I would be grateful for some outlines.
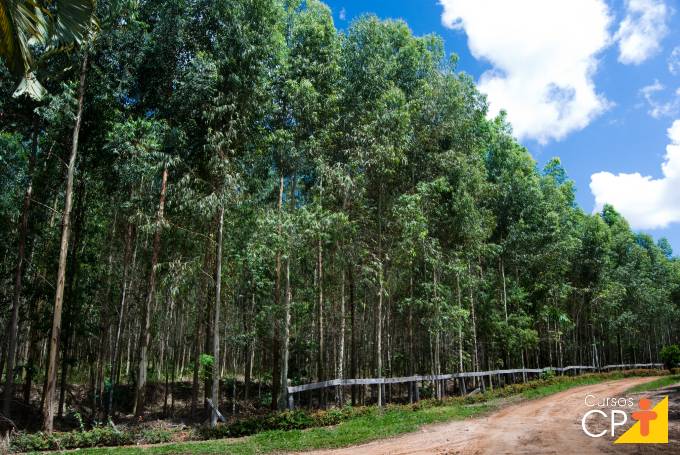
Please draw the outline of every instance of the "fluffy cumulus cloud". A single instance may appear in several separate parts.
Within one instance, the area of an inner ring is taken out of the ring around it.
[[[662,168],[662,177],[657,179],[637,173],[627,174],[623,173],[615,175],[608,172],[600,172],[591,176],[590,188],[595,198],[596,205],[595,210],[601,210],[604,204],[611,204],[628,219],[634,229],[648,229],[665,227],[672,223],[680,222],[680,198],[677,193],[680,186],[680,120],[676,120],[668,130],[668,135],[670,143],[666,148],[666,152]]]
[[[626,0],[626,15],[620,24],[615,37],[618,41],[619,51],[619,62],[626,64],[640,64],[660,50],[660,42],[668,32],[667,20],[670,13],[669,9],[663,0]]]
[[[584,128],[610,105],[596,90],[593,79],[598,64],[597,56],[610,42],[609,28],[611,20],[609,9],[603,0],[572,0],[568,1],[528,0],[439,0],[443,7],[442,22],[446,27],[463,30],[467,33],[469,49],[475,58],[487,60],[494,67],[482,75],[478,84],[481,91],[488,95],[491,116],[505,109],[518,138],[532,138],[544,143],[552,139],[559,140],[571,132]]]

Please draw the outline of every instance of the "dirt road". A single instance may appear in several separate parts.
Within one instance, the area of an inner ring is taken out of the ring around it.
[[[591,394],[598,398],[621,397],[627,389],[637,384],[649,381],[655,378],[630,378],[622,380],[575,388],[537,400],[528,401],[508,406],[485,417],[424,427],[418,432],[386,440],[377,441],[363,445],[336,450],[312,452],[319,455],[391,454],[491,455],[500,454],[633,454],[680,453],[680,444],[677,425],[672,427],[670,436],[672,440],[670,445],[612,445],[612,437],[590,438],[584,434],[581,427],[581,418],[590,408],[585,405],[585,395]],[[596,421],[591,431],[598,431],[605,428],[598,429]],[[630,425],[618,430],[617,437]]]

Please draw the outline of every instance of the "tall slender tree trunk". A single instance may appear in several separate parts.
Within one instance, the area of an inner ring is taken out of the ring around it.
[[[500,261],[500,265],[502,280],[502,292],[504,308],[505,321],[507,325],[508,319],[507,297],[506,284],[506,279],[503,260],[501,257]]]
[[[123,260],[123,270],[121,300],[118,311],[118,316],[115,336],[113,346],[113,350],[111,362],[110,385],[105,413],[107,417],[113,414],[113,398],[116,382],[116,372],[118,371],[119,351],[125,311],[128,287],[128,279],[129,263],[131,259],[132,246],[134,231],[134,227],[133,223],[128,222],[127,230],[125,240],[125,248]]]
[[[376,328],[376,370],[377,378],[382,378],[382,317],[383,295],[383,266],[381,262],[379,265],[379,287],[377,311],[376,317],[377,321]],[[383,384],[378,384],[377,402],[380,407],[383,405]]]
[[[458,342],[459,372],[464,372],[463,353],[463,338],[462,323],[460,320],[458,323]],[[460,308],[462,308],[462,295],[460,283],[460,277],[458,273],[456,275],[456,286],[458,306]]]
[[[157,223],[154,236],[148,289],[146,301],[143,310],[141,331],[137,382],[136,386],[134,415],[138,418],[143,416],[146,398],[145,393],[147,378],[148,350],[150,339],[150,328],[152,308],[155,297],[156,287],[156,268],[160,253],[160,243],[166,195],[168,175],[168,166],[166,162],[163,170],[157,217]]]
[[[324,325],[323,304],[324,306],[323,281],[323,252],[321,236],[319,235],[317,242],[317,260],[318,282],[318,294],[317,317],[317,333],[318,345],[317,368],[317,376],[319,381],[323,381],[325,378],[324,368],[325,364]]]
[[[244,364],[244,400],[248,401],[250,394],[250,390],[252,379],[252,369],[254,349],[254,340],[249,338],[247,342],[246,356]],[[250,338],[250,325],[249,320],[254,317],[255,311],[255,303],[256,291],[253,280],[253,285],[251,291],[251,305],[249,313],[243,312],[243,319],[244,331]]]
[[[280,411],[287,407],[288,392],[287,391],[288,384],[289,352],[290,324],[291,318],[290,309],[292,297],[292,292],[290,280],[290,251],[286,260],[285,273],[285,289],[283,322],[282,343],[280,389],[278,407]]]
[[[278,403],[279,410],[287,408],[288,391],[289,347],[291,316],[290,312],[291,310],[292,292],[290,276],[290,257],[292,252],[289,247],[286,259],[285,284],[285,292],[283,314],[283,328],[281,346],[282,344],[281,355],[281,366],[280,391]],[[290,193],[290,207],[291,213],[295,208],[296,175],[293,174]]]
[[[27,364],[26,371],[26,376],[24,384],[23,396],[24,404],[30,407],[30,402],[33,379],[35,373],[36,365],[39,361],[38,357],[39,353],[36,347],[37,342],[40,335],[37,327],[36,321],[33,321],[29,327]],[[36,311],[40,311],[39,302],[33,301],[29,309],[30,314],[37,314]]]
[[[199,378],[200,353],[201,351],[200,347],[201,343],[201,317],[197,310],[194,331],[194,343],[193,356],[192,389],[190,413],[192,417],[196,417],[196,412],[198,405],[198,398],[200,385]]]
[[[217,412],[219,405],[220,357],[219,348],[219,325],[220,317],[221,295],[222,259],[224,213],[224,207],[220,206],[218,217],[215,274],[215,303],[213,321],[214,326],[213,333],[213,347],[212,345],[213,357],[212,382],[211,393],[213,405],[210,423],[213,428],[216,426],[218,417]]]
[[[340,307],[340,318],[338,355],[337,378],[340,379],[344,379],[344,367],[345,345],[345,326],[346,322],[345,311],[345,270],[343,266],[341,274],[341,284]],[[338,387],[336,401],[339,406],[342,406],[343,402],[343,391],[342,387]]]
[[[70,324],[67,324],[61,345],[62,348],[61,361],[60,390],[58,399],[57,414],[58,418],[62,418],[64,409],[65,399],[65,394],[67,385],[70,345]],[[68,309],[66,315],[67,321],[69,318]]]
[[[440,349],[441,351],[440,330],[437,325],[435,332],[434,353],[433,360],[434,358],[434,375],[441,375],[441,368]],[[438,282],[437,270],[435,265],[433,268],[433,292],[435,303],[435,315],[436,323],[439,324],[440,314],[439,302],[437,290]],[[441,382],[438,380],[434,381],[436,385],[435,389],[437,398],[442,399]]]
[[[479,356],[477,335],[476,320],[473,285],[471,284],[469,289],[470,301],[470,307],[472,323],[473,335],[474,361],[474,371],[478,371],[480,366],[479,361]],[[468,264],[468,269],[471,280],[473,275],[471,266],[472,265]]]
[[[351,345],[350,370],[350,375],[353,379],[357,377],[358,363],[357,342],[356,335],[357,330],[356,327],[356,313],[355,290],[355,285],[353,277],[353,270],[351,266],[349,268],[349,288],[350,293],[349,298],[350,311]],[[357,403],[357,389],[356,385],[351,385],[351,403],[354,407]]]
[[[409,286],[409,295],[410,299],[409,303],[407,323],[408,327],[408,342],[409,374],[416,374],[416,365],[414,351],[414,344],[413,321],[414,290],[414,272],[413,274],[414,266],[412,262],[410,269]],[[412,401],[412,389],[409,387],[409,400]]]
[[[43,424],[44,431],[52,434],[55,409],[56,375],[57,361],[62,314],[70,229],[70,217],[73,199],[73,186],[78,146],[79,135],[82,121],[88,58],[88,52],[85,51],[81,69],[79,87],[78,105],[75,124],[73,132],[72,146],[67,169],[67,182],[65,196],[65,202],[62,221],[62,232],[60,246],[60,253],[57,278],[54,309],[50,342],[44,398],[45,410]]]
[[[273,325],[274,329],[271,342],[272,346],[271,352],[272,358],[272,393],[271,410],[277,409],[279,400],[281,368],[280,361],[280,320],[275,316]],[[281,251],[276,251],[275,268],[275,276],[274,305],[278,313],[281,303]],[[279,238],[282,234],[282,221],[281,216],[283,199],[284,181],[284,177],[282,172],[279,177],[279,189],[277,205],[277,209],[279,217],[278,230]]]
[[[66,319],[66,323],[62,333],[62,344],[60,391],[57,412],[59,419],[63,416],[66,394],[69,367],[71,362],[69,356],[74,324],[73,312],[75,311],[75,293],[74,291],[79,268],[79,248],[82,236],[82,232],[84,219],[85,198],[85,189],[84,180],[81,180],[78,185],[77,192],[81,197],[76,201],[76,206],[74,219],[73,240],[71,243],[71,253],[66,270],[70,272],[68,282],[65,287],[65,300],[64,311]]]
[[[28,170],[29,180],[24,195],[21,218],[18,231],[18,252],[15,273],[13,303],[12,311],[8,329],[9,337],[6,359],[7,370],[5,386],[3,394],[3,401],[2,414],[9,418],[10,414],[10,407],[14,392],[14,373],[17,344],[19,311],[21,302],[22,283],[28,225],[28,219],[31,200],[33,189],[33,173],[38,144],[38,132],[33,132],[32,147]],[[3,371],[0,370],[0,377]]]

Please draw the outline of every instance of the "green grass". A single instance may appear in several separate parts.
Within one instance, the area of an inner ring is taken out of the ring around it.
[[[415,431],[422,425],[468,418],[489,411],[494,405],[487,403],[480,404],[443,406],[409,410],[402,406],[396,407],[387,407],[384,412],[360,417],[341,423],[333,427],[316,428],[305,430],[275,431],[266,431],[250,437],[233,440],[228,439],[180,443],[146,447],[119,447],[84,449],[77,450],[78,454],[99,454],[114,453],[118,455],[147,454],[199,454],[219,453],[238,454],[257,454],[288,451],[297,451],[321,448],[330,448],[346,446]]]
[[[680,375],[673,375],[671,376],[665,376],[650,382],[644,383],[631,388],[626,392],[633,393],[642,392],[647,391],[654,390],[676,384],[680,384]]]
[[[120,455],[157,454],[199,454],[224,453],[237,455],[274,453],[349,446],[379,439],[416,431],[423,425],[473,417],[496,409],[502,404],[505,397],[519,397],[523,399],[534,399],[557,393],[574,387],[630,377],[622,372],[603,375],[588,375],[570,378],[555,378],[545,381],[537,381],[526,385],[518,384],[516,389],[512,386],[465,398],[449,398],[441,404],[434,401],[425,401],[418,405],[387,406],[382,413],[375,409],[367,415],[352,418],[331,427],[310,428],[305,430],[273,431],[265,431],[249,437],[234,439],[223,439],[176,443],[143,447],[111,447],[78,449],[78,454],[89,455],[111,454]],[[669,378],[662,378],[649,384],[662,384],[673,383]]]

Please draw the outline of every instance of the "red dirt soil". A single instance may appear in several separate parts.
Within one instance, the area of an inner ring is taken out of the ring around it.
[[[320,455],[386,454],[395,455],[418,454],[460,455],[533,454],[577,454],[581,455],[610,454],[680,454],[680,422],[676,419],[680,409],[680,388],[666,389],[651,394],[652,400],[656,404],[660,399],[657,395],[671,395],[671,407],[669,411],[669,444],[612,445],[613,437],[590,438],[581,429],[581,418],[590,408],[585,405],[585,395],[592,394],[599,398],[624,396],[625,391],[634,386],[656,378],[631,378],[575,388],[540,399],[527,401],[511,405],[484,417],[423,427],[419,432],[357,446],[334,450],[309,452]],[[595,433],[605,428],[605,423],[593,418],[593,425],[588,427]],[[635,422],[629,416],[628,425],[617,428],[616,438]],[[639,394],[626,394],[635,397],[636,405]]]

